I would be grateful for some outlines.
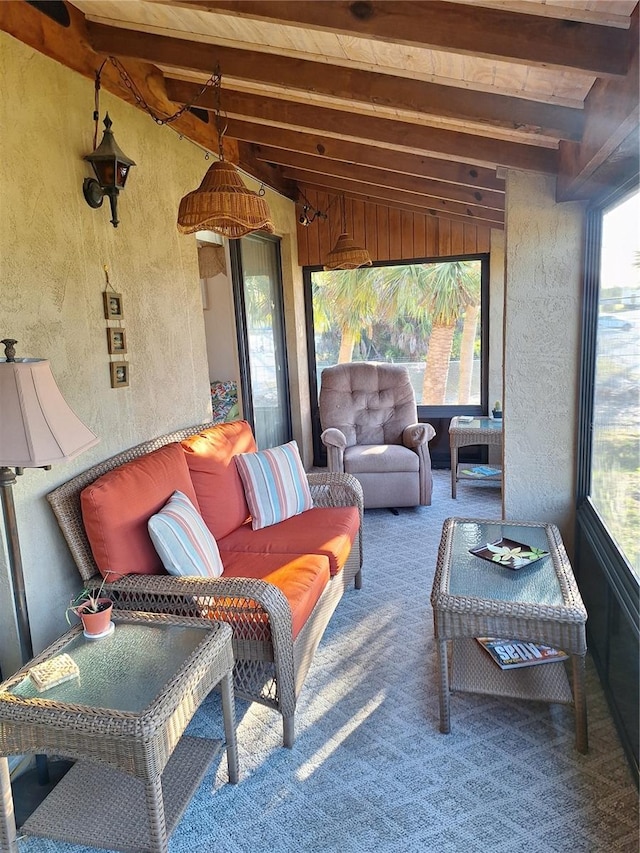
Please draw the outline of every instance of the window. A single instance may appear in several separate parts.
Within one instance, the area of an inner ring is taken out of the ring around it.
[[[438,261],[416,261],[406,264],[390,264],[352,270],[310,272],[310,283],[317,386],[319,390],[322,370],[327,366],[348,361],[380,361],[406,364],[412,379],[421,416],[427,416],[426,408],[470,406],[480,409],[486,402],[483,356],[486,338],[483,304],[487,287],[488,261],[484,255]]]
[[[638,236],[640,232],[640,199],[637,176],[631,176],[629,185],[591,209],[587,215],[582,361],[577,477],[576,539],[574,560],[579,588],[589,615],[587,630],[589,652],[597,669],[633,773],[638,774],[640,675],[640,574],[638,542],[640,495],[640,365],[639,350],[640,317],[638,267]]]
[[[598,296],[593,412],[590,497],[597,512],[637,578],[640,579],[640,252],[640,192],[636,192],[603,211],[602,218],[600,254],[600,284]]]

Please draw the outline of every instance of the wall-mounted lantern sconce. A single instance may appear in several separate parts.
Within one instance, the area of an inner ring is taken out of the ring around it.
[[[112,123],[107,112],[104,121],[105,129],[101,143],[91,154],[84,157],[92,165],[96,178],[85,178],[83,184],[83,194],[89,206],[95,209],[101,207],[105,194],[109,197],[112,216],[111,221],[114,227],[118,227],[117,208],[117,200],[119,192],[124,189],[131,166],[136,165],[134,161],[127,157],[118,146],[111,130]]]
[[[328,214],[314,208],[308,203],[304,203],[303,210],[298,220],[300,224],[305,227],[309,226],[314,222],[316,218],[320,218],[324,220],[328,218]]]

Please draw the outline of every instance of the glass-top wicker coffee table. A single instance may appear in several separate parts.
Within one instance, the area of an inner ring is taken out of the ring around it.
[[[23,833],[111,849],[167,853],[169,835],[179,820],[221,744],[220,740],[181,736],[203,700],[218,683],[221,689],[230,782],[238,782],[238,768],[232,674],[234,663],[230,625],[191,618],[113,612],[114,632],[100,640],[85,640],[81,625],[73,628],[0,686],[0,850],[15,853],[18,849],[6,754],[38,753],[79,759],[22,827]],[[65,652],[78,664],[80,676],[38,693],[27,673],[29,667]]]
[[[576,747],[581,753],[588,750],[586,703],[584,681],[586,646],[585,626],[587,614],[557,527],[549,524],[450,518],[444,522],[431,597],[439,666],[440,732],[450,732],[450,691],[468,692],[542,701],[572,704],[575,711]],[[503,671],[476,642],[476,637],[494,637],[541,643],[565,651],[570,659],[572,682],[570,686],[564,662],[554,662]],[[516,571],[470,553],[470,549],[497,541],[506,538],[546,551],[548,555]]]

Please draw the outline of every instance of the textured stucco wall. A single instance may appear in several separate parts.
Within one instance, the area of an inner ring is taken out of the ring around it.
[[[0,104],[0,336],[17,338],[19,356],[49,358],[61,391],[77,415],[102,439],[99,445],[75,460],[49,471],[27,470],[14,489],[34,646],[37,651],[63,631],[65,606],[81,582],[45,497],[47,492],[91,464],[151,436],[206,419],[210,412],[207,357],[195,237],[179,235],[175,224],[180,197],[198,185],[208,165],[201,151],[167,127],[159,127],[145,114],[102,90],[100,116],[109,110],[116,139],[125,153],[137,162],[119,204],[120,227],[112,228],[107,201],[100,210],[89,209],[81,193],[82,181],[91,171],[82,158],[92,150],[93,83],[0,31],[0,78],[3,82]],[[114,289],[122,294],[131,375],[129,388],[111,389],[102,298],[105,263]],[[18,663],[4,540],[0,535],[0,666],[7,675]],[[278,228],[284,221],[285,243],[295,231],[295,205],[268,191],[268,200],[274,209]],[[291,268],[286,277],[290,294],[295,285]]]
[[[503,499],[506,518],[553,522],[560,527],[566,546],[571,549],[573,535],[581,299],[581,272],[583,208],[579,203],[555,204],[555,180],[545,176],[510,171],[507,176],[506,217],[506,255],[504,369],[504,472]]]

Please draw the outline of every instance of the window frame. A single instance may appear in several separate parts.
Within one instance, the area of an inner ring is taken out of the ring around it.
[[[636,599],[640,585],[623,553],[614,540],[591,497],[593,444],[593,429],[597,360],[597,341],[600,294],[600,273],[603,218],[607,211],[621,202],[639,188],[637,179],[633,179],[587,211],[585,241],[584,284],[581,345],[581,366],[578,420],[578,443],[576,491],[576,509],[580,519],[593,525],[600,543],[607,542],[607,560],[611,569],[611,581],[620,592],[634,593]]]
[[[419,422],[440,422],[448,424],[451,418],[457,415],[488,415],[489,357],[490,331],[489,327],[490,253],[472,253],[455,255],[381,261],[374,261],[371,267],[406,266],[416,264],[431,264],[461,261],[481,261],[481,292],[480,315],[481,359],[480,404],[457,405],[451,404],[437,406],[417,404]],[[312,288],[312,273],[324,270],[321,265],[303,266],[303,281],[307,350],[314,459],[314,465],[321,466],[326,465],[326,451],[320,439],[318,396],[316,392],[317,384],[317,373]]]
[[[638,689],[640,674],[640,584],[624,554],[613,538],[591,497],[593,436],[592,427],[594,414],[597,353],[597,330],[600,295],[600,271],[603,215],[639,187],[637,174],[632,179],[594,203],[587,211],[585,239],[581,353],[578,420],[578,444],[576,466],[576,507],[574,568],[579,587],[589,614],[587,625],[588,645],[631,769],[637,784],[640,777],[638,753]]]

